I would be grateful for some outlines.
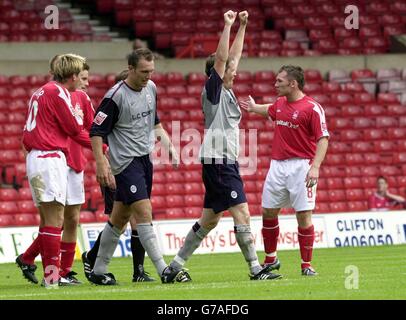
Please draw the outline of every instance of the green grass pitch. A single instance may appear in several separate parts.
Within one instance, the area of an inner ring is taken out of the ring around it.
[[[300,260],[298,250],[280,251],[278,255],[282,264],[280,272],[283,276],[282,280],[266,281],[249,281],[247,266],[240,253],[224,254],[194,255],[187,263],[193,282],[182,284],[162,284],[158,281],[151,283],[132,283],[132,257],[112,259],[109,271],[114,273],[120,285],[112,287],[95,286],[87,282],[84,276],[81,261],[76,261],[74,267],[85,284],[75,287],[63,287],[48,290],[37,285],[28,283],[22,276],[20,270],[12,263],[0,265],[0,300],[44,299],[48,300],[57,299],[69,300],[90,299],[99,299],[168,300],[249,300],[338,299],[358,300],[371,299],[406,299],[406,245],[389,246],[346,248],[315,249],[313,256],[314,266],[319,273],[318,277],[304,277],[300,275],[299,264]],[[154,274],[151,262],[146,257],[146,269]],[[41,264],[38,264],[37,275],[40,281],[42,275]],[[264,253],[260,251],[259,256],[261,261]],[[355,278],[358,269],[358,286]],[[167,262],[173,257],[166,257]]]

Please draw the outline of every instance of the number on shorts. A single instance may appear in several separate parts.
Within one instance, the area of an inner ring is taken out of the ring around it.
[[[313,189],[314,188],[310,187],[308,188],[307,189],[307,195],[309,199],[313,197]]]
[[[36,128],[36,118],[38,111],[38,101],[34,100],[29,107],[28,114],[28,116],[26,124],[26,130],[30,132],[31,131]]]

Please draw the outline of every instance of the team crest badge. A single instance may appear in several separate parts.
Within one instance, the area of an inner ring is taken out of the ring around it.
[[[296,120],[298,117],[299,113],[300,112],[296,110],[293,114],[292,117],[293,120]]]
[[[98,125],[101,125],[107,117],[107,114],[106,114],[101,111],[99,111],[96,116],[94,120],[94,123]]]

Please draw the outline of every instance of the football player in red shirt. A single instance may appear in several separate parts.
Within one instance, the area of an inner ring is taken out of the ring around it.
[[[374,211],[385,211],[395,209],[397,205],[401,204],[406,205],[406,200],[404,197],[390,193],[388,189],[388,183],[385,177],[379,176],[377,179],[377,192],[370,196],[368,203],[369,210]]]
[[[252,97],[240,104],[249,112],[253,112],[271,118],[275,124],[275,131],[272,149],[270,167],[264,185],[262,197],[263,225],[262,231],[266,256],[264,264],[268,265],[271,269],[280,269],[280,263],[277,257],[277,244],[279,233],[278,215],[282,207],[291,207],[295,208],[298,225],[298,238],[302,260],[301,265],[302,275],[312,276],[317,274],[311,265],[314,237],[314,227],[312,223],[312,212],[315,208],[316,186],[319,176],[320,167],[327,151],[329,134],[327,130],[325,115],[323,108],[314,100],[303,93],[304,81],[304,73],[301,67],[288,65],[281,68],[276,77],[275,87],[279,97],[274,104],[257,105]]]
[[[54,62],[54,80],[49,82],[35,92],[30,100],[26,123],[23,133],[23,144],[27,152],[27,173],[34,202],[39,208],[41,219],[41,223],[37,240],[42,259],[44,270],[44,278],[42,283],[46,287],[58,285],[59,281],[60,253],[60,238],[64,217],[64,206],[66,202],[68,182],[68,169],[66,157],[69,147],[69,137],[79,135],[83,126],[83,113],[81,109],[74,108],[70,91],[76,90],[80,83],[79,74],[83,69],[85,58],[72,54],[65,54],[58,57]],[[23,272],[26,277],[27,265],[20,266],[19,256],[16,260]]]

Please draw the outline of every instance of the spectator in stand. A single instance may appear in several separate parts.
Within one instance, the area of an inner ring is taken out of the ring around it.
[[[406,204],[406,200],[403,196],[393,194],[389,192],[387,179],[383,176],[379,176],[377,179],[377,190],[374,194],[370,196],[368,203],[369,211],[385,211],[404,208]]]

